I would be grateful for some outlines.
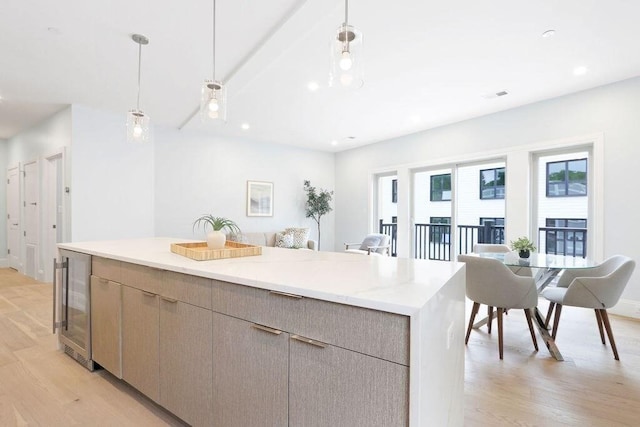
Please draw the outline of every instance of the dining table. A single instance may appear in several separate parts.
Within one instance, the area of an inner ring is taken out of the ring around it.
[[[587,269],[597,267],[599,263],[591,259],[564,255],[540,253],[534,252],[527,258],[521,258],[517,251],[499,253],[489,252],[467,254],[474,256],[496,259],[502,262],[515,273],[521,275],[530,275],[534,278],[538,294],[548,286],[553,286],[554,279],[565,270],[576,269]],[[534,310],[535,324],[551,356],[560,362],[564,359],[546,325],[546,319],[540,311],[537,305]],[[488,322],[489,318],[487,317],[473,324],[473,328],[478,328]]]

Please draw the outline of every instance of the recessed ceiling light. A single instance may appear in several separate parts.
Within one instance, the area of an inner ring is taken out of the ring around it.
[[[315,81],[310,81],[307,86],[310,91],[314,92],[318,90],[319,88],[319,84]]]
[[[548,30],[543,32],[542,35],[543,38],[549,38],[554,36],[555,34],[555,30],[551,29]]]
[[[586,74],[588,72],[588,68],[585,66],[578,66],[573,69],[573,74],[576,76],[582,76]]]
[[[242,123],[241,128],[244,130],[248,130],[250,127],[251,126],[247,123]]]
[[[332,146],[336,146],[338,145],[338,141],[336,140],[332,140],[331,143]]]

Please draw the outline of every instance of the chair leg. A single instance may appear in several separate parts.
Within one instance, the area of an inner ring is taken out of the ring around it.
[[[550,301],[548,311],[545,320],[545,328],[548,329],[551,317],[552,316],[555,305],[555,303],[551,302]]]
[[[499,356],[502,361],[503,357],[503,308],[497,308],[498,337],[499,345]]]
[[[600,315],[607,333],[608,338],[613,351],[615,360],[619,360],[619,357],[614,339],[610,323],[606,309],[600,309]]]
[[[602,344],[606,344],[605,339],[602,321],[602,318],[599,309],[594,309],[599,329],[601,340]]]
[[[474,302],[469,322],[465,339],[465,345],[467,344],[469,339],[472,328],[473,328],[474,320],[477,314],[479,309],[480,303]]]
[[[488,314],[487,329],[489,334],[491,334],[492,326],[493,315],[494,307],[492,306],[488,306]]]
[[[537,341],[533,327],[531,311],[533,309],[524,309],[525,314],[529,328],[535,350],[538,351],[538,346]]]
[[[554,339],[555,340],[557,332],[559,322],[562,309],[562,305],[560,304],[556,304],[554,322],[552,332],[552,339]]]

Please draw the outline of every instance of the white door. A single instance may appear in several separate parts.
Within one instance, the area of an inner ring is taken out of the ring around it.
[[[19,192],[20,185],[19,176],[19,167],[8,169],[7,192],[7,219],[8,255],[9,267],[20,271],[20,209],[19,205],[20,201]]]
[[[38,230],[39,215],[38,196],[38,170],[36,161],[24,165],[24,189],[25,193],[24,204],[24,232],[26,253],[24,274],[33,278],[37,278],[38,269],[40,268],[38,260],[39,235]]]
[[[44,172],[45,176],[42,213],[44,220],[43,241],[42,243],[44,251],[43,258],[44,266],[44,275],[43,280],[47,282],[52,282],[53,278],[53,274],[51,269],[47,267],[57,255],[57,243],[62,242],[63,230],[63,195],[62,154],[58,154],[46,159]]]

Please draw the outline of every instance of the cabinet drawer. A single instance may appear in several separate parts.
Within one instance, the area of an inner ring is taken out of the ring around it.
[[[409,317],[401,315],[303,297],[291,296],[262,289],[213,280],[212,285],[212,310],[309,338],[408,366],[409,362]]]
[[[160,284],[162,279],[163,271],[161,270],[145,266],[129,263],[122,262],[121,265],[122,284],[141,290],[153,293],[158,294],[160,290]]]
[[[93,256],[92,259],[92,275],[115,282],[121,283],[122,278],[121,275],[121,263],[120,261],[104,258]]]
[[[170,271],[163,272],[163,279],[161,283],[160,294],[165,297],[208,309],[211,309],[211,279],[188,275],[183,274]]]

